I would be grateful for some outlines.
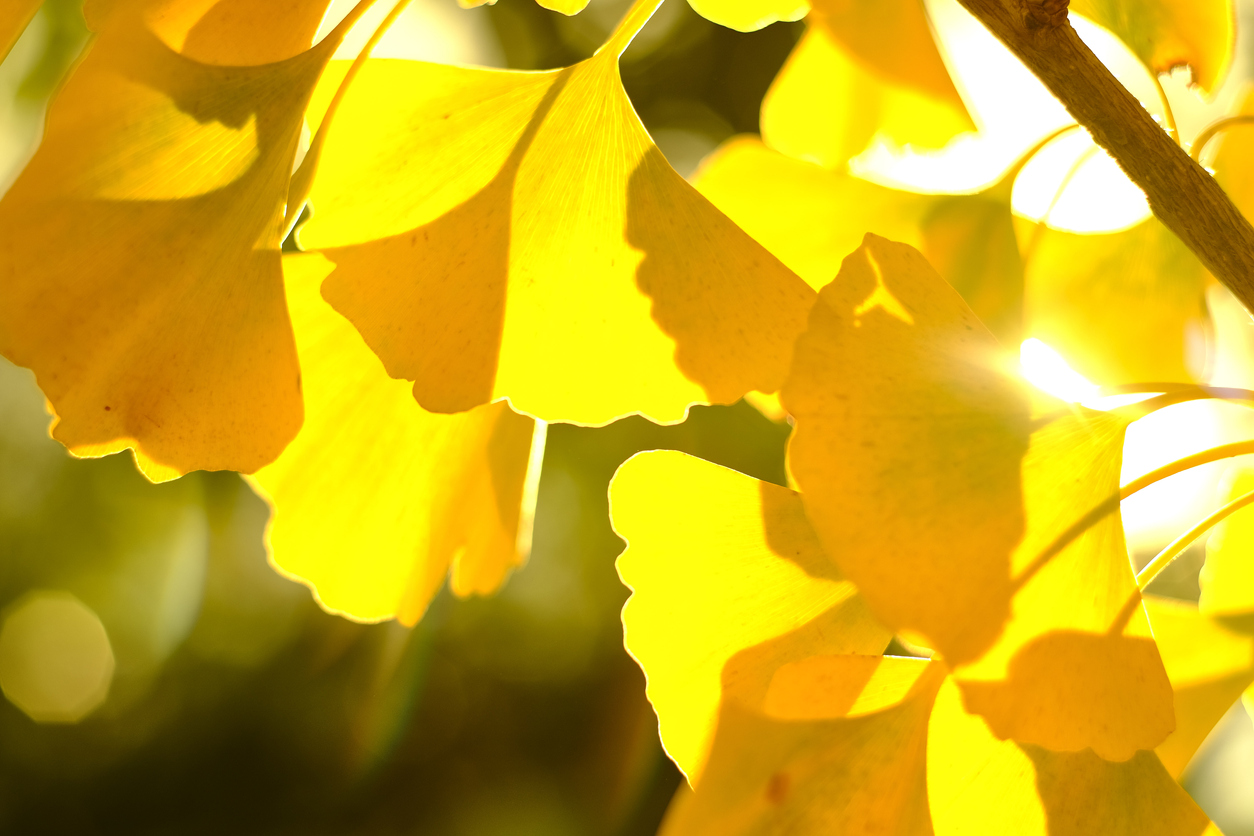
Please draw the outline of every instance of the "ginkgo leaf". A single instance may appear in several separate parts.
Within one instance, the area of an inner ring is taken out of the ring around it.
[[[816,289],[831,281],[844,257],[859,245],[865,231],[917,246],[1000,340],[1009,345],[1021,341],[1023,310],[1023,270],[1010,207],[1011,190],[1023,161],[1011,167],[995,184],[978,193],[963,195],[924,195],[888,188],[840,171],[826,170],[772,151],[754,137],[741,136],[728,141],[706,159],[692,180],[703,194]]]
[[[89,28],[98,33],[108,27],[111,16],[136,18],[168,47],[190,61],[217,66],[252,66],[283,61],[308,50],[332,0],[293,0],[259,3],[254,0],[85,0],[83,12]]]
[[[745,135],[730,138],[704,160],[691,181],[704,196],[818,291],[835,277],[843,258],[859,246],[866,232],[922,246],[919,225],[936,198],[888,188],[837,170],[826,169],[772,150],[755,136]]]
[[[416,406],[405,383],[390,379],[351,325],[322,300],[317,288],[332,266],[317,254],[284,258],[287,295],[301,363],[306,416],[301,432],[276,461],[258,471],[249,481],[273,506],[267,537],[272,563],[283,573],[309,584],[325,607],[358,620],[395,618],[406,624],[416,623],[447,576],[456,595],[492,593],[521,558],[517,546],[526,480],[535,423],[499,402],[456,415],[433,415]]]
[[[323,284],[323,295],[355,324],[392,376],[415,381],[415,398],[428,410],[452,413],[507,396],[516,409],[539,418],[597,425],[636,411],[661,422],[679,421],[693,401],[732,402],[750,390],[775,391],[782,381],[814,292],[712,206],[671,169],[641,126],[619,81],[617,58],[659,1],[639,0],[597,55],[565,70],[537,73],[460,68],[407,61],[367,61],[333,114],[311,193],[313,216],[301,232],[302,247],[324,251],[338,268]]]
[[[996,738],[980,717],[965,713],[959,689],[949,681],[939,689],[930,721],[927,744],[927,777],[931,817],[936,836],[997,836],[1001,834],[1091,836],[1221,836],[1206,816],[1174,780],[1153,752],[1141,751],[1122,763],[1104,760],[1090,752],[1060,753]]]
[[[821,542],[888,628],[916,636],[943,655],[961,683],[968,708],[985,716],[998,736],[1069,751],[1090,747],[1102,756],[1121,760],[1160,743],[1173,728],[1170,686],[1152,640],[1127,557],[1116,501],[1096,522],[1068,535],[1080,518],[1118,493],[1124,418],[1043,402],[1033,415],[1022,383],[1008,375],[994,339],[916,250],[868,234],[865,245],[847,258],[837,279],[820,293],[781,399],[796,421],[788,461]]]
[[[1251,152],[1254,148],[1254,130],[1247,124],[1233,124],[1214,141],[1220,144],[1211,165],[1215,173],[1215,177],[1233,201],[1247,218],[1254,216],[1254,161],[1251,157]],[[1247,117],[1254,116],[1254,91],[1250,91],[1244,98],[1235,116]]]
[[[799,20],[810,10],[809,0],[688,0],[691,7],[705,18],[721,25],[744,32],[756,31],[774,22]]]
[[[1254,634],[1254,561],[1250,558],[1254,550],[1254,512],[1243,508],[1217,526],[1206,542],[1206,558],[1199,577],[1201,589],[1199,604],[1201,612],[1210,617],[1220,619],[1227,626]],[[1254,470],[1241,469],[1232,480],[1226,500],[1231,500],[1254,489]]]
[[[1192,68],[1194,82],[1205,91],[1213,92],[1223,80],[1232,62],[1235,43],[1235,9],[1232,0],[1072,0],[1070,10],[1099,23],[1121,38],[1153,74],[1162,74],[1182,65]]]
[[[1028,447],[1031,425],[1026,391],[997,370],[997,346],[972,313],[914,249],[868,234],[862,247],[846,258],[838,275],[820,294],[781,398],[798,423],[789,445],[789,463],[821,541],[889,628],[921,634],[954,665],[977,658],[991,646],[1008,616],[1012,589],[1009,555],[1024,533],[1019,464]]]
[[[1146,596],[1145,603],[1155,639],[1174,692],[1176,730],[1155,750],[1172,777],[1179,777],[1208,734],[1254,680],[1254,638],[1234,633],[1204,614],[1193,603]]]
[[[895,700],[864,716],[847,716],[846,682],[863,673],[863,660],[855,655],[811,659],[780,671],[779,705],[755,711],[731,701],[723,705],[707,771],[691,796],[682,797],[668,815],[661,831],[662,836],[696,836],[700,834],[854,834],[889,833],[904,836],[931,836],[926,779],[928,719],[937,690],[944,680],[944,668],[938,662],[883,656],[873,661],[897,687],[885,689]]]
[[[849,159],[864,150],[877,134],[899,145],[939,148],[961,132],[975,130],[975,125],[950,76],[936,44],[926,10],[921,0],[823,0],[814,4],[807,29],[763,99],[761,114],[762,136],[768,146],[786,154],[831,168],[843,168]]]
[[[789,660],[820,653],[878,654],[891,637],[870,615],[861,599],[820,548],[796,493],[678,452],[656,451],[637,455],[621,466],[609,489],[613,527],[629,544],[616,563],[621,579],[634,592],[623,609],[624,645],[646,673],[648,696],[657,713],[662,741],[669,755],[695,784],[707,755],[722,700],[733,695],[752,708],[763,701],[774,670]]]
[[[1148,381],[1185,381],[1193,379],[1186,363],[1186,333],[1205,322],[1204,291],[1208,274],[1196,257],[1158,219],[1150,218],[1127,230],[1112,233],[1078,234],[1022,222],[1020,238],[1025,256],[1026,331],[1061,352],[1078,372],[1094,382],[1109,386]]]
[[[0,10],[0,60],[4,59],[42,4],[42,0],[8,0]]]
[[[301,420],[299,369],[283,299],[279,247],[284,204],[307,97],[354,15],[317,46],[279,63],[242,67],[215,66],[202,60],[218,57],[266,59],[271,36],[281,53],[291,46],[281,34],[257,30],[269,10],[277,22],[304,21],[307,34],[324,12],[325,1],[259,5],[250,13],[216,18],[217,5],[182,37],[176,25],[162,33],[200,56],[197,61],[175,51],[148,26],[154,15],[163,27],[173,19],[155,13],[190,9],[185,4],[122,3],[95,7],[98,36],[51,106],[42,145],[0,204],[0,353],[33,369],[57,416],[53,434],[77,455],[100,455],[132,446],[144,472],[158,480],[196,469],[254,470],[274,458],[295,433]],[[232,41],[239,27],[255,36]]]

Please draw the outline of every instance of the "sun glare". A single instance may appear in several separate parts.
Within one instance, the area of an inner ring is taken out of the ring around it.
[[[1036,338],[1030,338],[1023,341],[1020,348],[1020,366],[1022,376],[1037,388],[1062,400],[1073,402],[1086,401],[1098,397],[1100,387],[1075,371],[1059,353],[1046,343]]]

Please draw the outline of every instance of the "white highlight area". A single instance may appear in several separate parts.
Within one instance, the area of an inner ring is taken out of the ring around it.
[[[1061,354],[1046,343],[1036,338],[1030,338],[1023,341],[1020,348],[1020,367],[1022,376],[1035,387],[1062,400],[1076,403],[1093,399],[1100,395],[1100,387],[1073,369]]]

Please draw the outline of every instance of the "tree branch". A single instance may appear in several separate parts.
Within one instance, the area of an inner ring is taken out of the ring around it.
[[[1180,148],[1080,39],[1066,18],[1067,0],[958,0],[1023,61],[1145,193],[1153,213],[1195,253],[1203,264],[1241,300],[1248,310],[1254,311],[1254,230],[1215,180]]]

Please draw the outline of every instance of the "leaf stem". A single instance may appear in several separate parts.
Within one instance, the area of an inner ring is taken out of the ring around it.
[[[1176,474],[1201,465],[1241,455],[1254,454],[1254,439],[1217,446],[1171,462],[1123,485],[1119,491],[1106,498],[1055,538],[1012,582],[1015,589],[1019,589],[1052,559],[1094,525],[1118,509],[1121,502],[1143,489]]]
[[[1137,574],[1137,588],[1142,591],[1182,552],[1199,536],[1237,511],[1254,503],[1254,491],[1250,491],[1229,502],[1198,523],[1169,544]]]
[[[1241,114],[1218,119],[1201,131],[1195,139],[1190,149],[1190,156],[1195,160],[1199,160],[1202,153],[1207,144],[1212,139],[1221,131],[1237,125],[1254,123],[1254,114]]]
[[[1167,132],[1175,141],[1178,145],[1182,145],[1173,111],[1169,100],[1165,90],[1157,73],[1151,73],[1152,80],[1157,91],[1164,111],[1165,127]]]

